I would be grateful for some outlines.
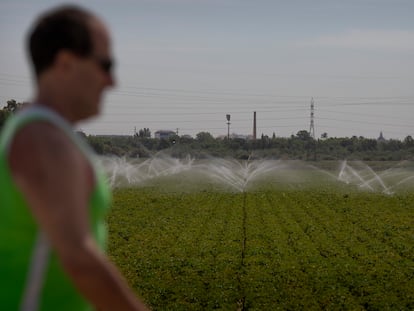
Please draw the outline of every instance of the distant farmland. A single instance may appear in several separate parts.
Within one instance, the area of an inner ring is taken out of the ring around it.
[[[357,191],[354,186],[314,185],[308,188],[263,186],[249,192],[225,192],[213,186],[191,191],[184,191],[182,179],[170,177],[140,188],[124,188],[115,190],[113,207],[108,217],[109,233],[109,250],[111,257],[121,269],[129,282],[141,297],[155,310],[321,310],[414,310],[414,191],[403,191],[388,195],[382,193]]]

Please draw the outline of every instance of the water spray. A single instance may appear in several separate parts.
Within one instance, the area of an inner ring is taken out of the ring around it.
[[[314,186],[323,181],[332,184],[336,183],[354,186],[358,189],[390,195],[400,188],[414,186],[414,171],[403,167],[399,167],[388,169],[383,172],[376,172],[373,168],[362,162],[354,162],[342,161],[339,166],[339,171],[336,175],[332,170],[323,169],[300,161],[270,160],[260,160],[252,159],[240,161],[235,159],[211,158],[197,160],[189,156],[182,159],[174,158],[161,152],[148,159],[130,159],[115,157],[104,157],[100,158],[101,165],[107,173],[109,181],[112,187],[143,186],[158,178],[171,177],[175,178],[186,187],[185,183],[192,184],[206,182],[224,186],[238,192],[248,191],[253,185],[260,187],[272,185],[295,187],[295,185],[309,185]]]

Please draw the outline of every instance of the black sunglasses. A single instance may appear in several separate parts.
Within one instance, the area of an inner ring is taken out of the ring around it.
[[[106,73],[110,74],[114,66],[114,61],[110,58],[103,58],[96,56],[92,56],[92,58],[101,69],[103,71]]]

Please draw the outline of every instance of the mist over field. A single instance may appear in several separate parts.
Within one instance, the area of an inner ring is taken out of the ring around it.
[[[209,186],[219,189],[240,192],[263,188],[294,188],[298,189],[328,185],[335,187],[349,186],[359,190],[389,194],[414,187],[414,163],[409,161],[395,162],[377,162],[367,164],[361,161],[331,161],[311,162],[280,160],[241,160],[217,158],[212,157],[205,159],[197,160],[188,156],[182,159],[174,158],[165,154],[161,154],[147,159],[131,159],[115,157],[101,157],[100,161],[108,176],[109,181],[112,187],[140,187],[159,182],[164,182],[164,188],[175,187],[179,192]]]

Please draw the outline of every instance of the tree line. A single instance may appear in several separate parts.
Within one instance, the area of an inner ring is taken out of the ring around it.
[[[151,138],[150,128],[144,128],[132,135],[123,136],[113,135],[102,136],[79,133],[98,154],[143,158],[150,157],[160,151],[165,152],[172,156],[181,158],[189,155],[196,158],[217,157],[230,157],[239,159],[260,158],[287,159],[315,161],[322,160],[338,160],[391,161],[414,160],[414,139],[410,135],[401,140],[396,139],[382,140],[354,136],[350,137],[328,137],[327,133],[322,134],[320,139],[314,139],[307,130],[301,130],[289,137],[279,137],[262,135],[259,139],[229,138],[215,138],[208,132],[199,132],[196,137],[173,135],[163,139]],[[8,117],[26,104],[11,99],[0,111],[0,129]]]
[[[403,141],[394,139],[383,141],[361,137],[356,137],[313,139],[307,131],[303,130],[290,137],[270,137],[263,135],[256,140],[239,138],[215,138],[208,132],[200,132],[194,137],[173,135],[167,138],[159,139],[136,135],[126,136],[102,136],[84,135],[88,142],[95,150],[99,154],[144,158],[152,156],[158,152],[166,152],[171,156],[181,158],[189,155],[196,158],[219,157],[230,157],[239,159],[260,158],[289,159],[315,161],[322,160],[338,160],[391,161],[414,160],[414,139],[409,135]]]

